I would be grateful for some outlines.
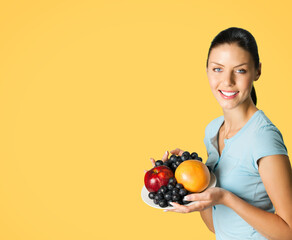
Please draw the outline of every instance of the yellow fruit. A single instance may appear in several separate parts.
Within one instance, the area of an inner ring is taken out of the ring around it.
[[[175,177],[178,183],[181,183],[184,187],[187,190],[191,192],[201,192],[205,190],[208,186],[210,181],[210,174],[209,170],[205,164],[200,161],[196,160],[187,160],[183,162],[177,167],[177,168],[175,172]]]

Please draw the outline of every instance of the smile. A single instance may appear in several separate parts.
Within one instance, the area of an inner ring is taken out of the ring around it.
[[[232,92],[228,91],[224,91],[220,90],[219,91],[221,95],[224,99],[231,99],[236,97],[239,92],[239,91]]]

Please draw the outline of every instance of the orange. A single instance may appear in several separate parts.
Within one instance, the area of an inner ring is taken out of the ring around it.
[[[210,174],[209,170],[205,164],[200,161],[196,160],[187,160],[183,162],[177,167],[177,168],[175,172],[175,177],[178,183],[181,183],[184,187],[187,190],[191,192],[201,192],[207,188],[209,184],[210,180]]]

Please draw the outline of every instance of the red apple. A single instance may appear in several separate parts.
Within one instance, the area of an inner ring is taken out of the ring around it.
[[[166,185],[167,185],[170,178],[174,177],[174,175],[172,171],[169,167],[165,166],[157,166],[146,172],[145,176],[144,177],[144,182],[146,189],[150,192],[157,192],[161,186]]]

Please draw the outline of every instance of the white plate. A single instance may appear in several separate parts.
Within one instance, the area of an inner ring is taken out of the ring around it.
[[[148,197],[149,192],[144,185],[142,189],[141,196],[143,201],[150,206],[154,208],[163,209],[174,209],[174,207],[168,207],[162,208],[158,205],[154,204],[153,200]],[[216,181],[217,183],[216,176],[214,175],[215,174],[211,172],[211,177],[210,182],[207,188],[214,187],[216,186]],[[189,202],[191,203],[184,205],[187,206],[194,204],[194,202]]]

